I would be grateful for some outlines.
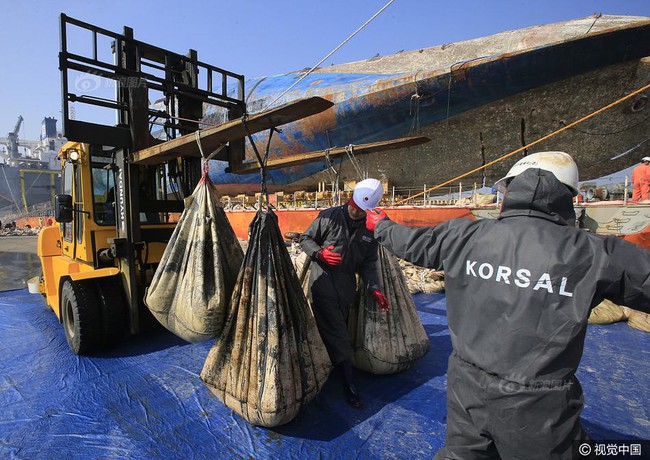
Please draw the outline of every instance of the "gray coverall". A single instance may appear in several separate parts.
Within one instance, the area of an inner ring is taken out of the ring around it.
[[[492,458],[542,460],[571,458],[572,441],[588,439],[578,419],[584,403],[582,391],[575,374],[581,358],[590,310],[604,299],[650,313],[650,252],[614,236],[603,237],[574,227],[575,216],[570,191],[547,170],[529,169],[514,178],[508,187],[499,219],[474,221],[462,218],[448,221],[436,227],[412,229],[383,219],[376,224],[375,235],[379,242],[397,256],[421,266],[445,270],[448,322],[453,348],[447,375],[447,424],[446,445],[435,458],[472,459]]]
[[[365,226],[365,219],[354,221],[348,215],[347,205],[333,207],[322,211],[300,238],[300,245],[312,260],[310,283],[310,300],[319,331],[334,366],[352,357],[352,348],[348,337],[347,322],[350,307],[356,296],[356,272],[361,269],[370,292],[379,289],[377,270],[377,243],[372,234]],[[317,259],[316,255],[321,249],[331,245],[335,246],[333,251],[342,255],[342,263],[336,266],[331,266]]]

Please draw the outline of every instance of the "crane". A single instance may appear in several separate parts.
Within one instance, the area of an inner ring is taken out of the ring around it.
[[[23,118],[20,114],[15,126],[14,130],[8,133],[8,139],[10,142],[10,154],[12,158],[16,158],[19,156],[18,151],[18,135],[21,125],[23,121]]]

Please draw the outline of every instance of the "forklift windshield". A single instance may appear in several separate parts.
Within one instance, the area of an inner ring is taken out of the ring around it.
[[[140,204],[139,220],[141,224],[156,224],[174,222],[177,217],[171,215],[162,203],[179,202],[181,199],[174,184],[167,180],[169,173],[165,164],[141,166],[139,172],[139,182],[138,193]],[[93,212],[95,222],[99,225],[111,226],[116,224],[116,196],[115,185],[118,168],[115,164],[116,148],[91,145],[90,149],[91,155],[91,169]],[[174,207],[173,211],[178,213],[183,208]]]
[[[115,175],[111,166],[113,163],[113,151],[99,148],[91,147],[92,186],[93,206],[95,222],[100,225],[115,225]]]

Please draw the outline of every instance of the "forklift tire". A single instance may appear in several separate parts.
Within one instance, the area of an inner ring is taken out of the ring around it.
[[[110,346],[121,342],[125,335],[127,326],[126,305],[126,300],[124,295],[122,282],[119,276],[113,276],[111,277],[99,278],[95,280],[96,284],[96,290],[100,308],[102,329],[101,333],[103,346]]]
[[[61,306],[62,320],[67,341],[72,352],[79,355],[89,354],[97,349],[101,335],[101,325],[99,308],[93,284],[89,280],[78,281],[66,280],[62,286],[61,297]]]

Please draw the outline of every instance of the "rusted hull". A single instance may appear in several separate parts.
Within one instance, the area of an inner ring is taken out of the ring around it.
[[[595,111],[650,82],[650,64],[642,58],[650,54],[650,19],[611,17],[596,20],[596,28],[585,34],[594,19],[578,20],[512,32],[494,36],[413,53],[388,56],[376,62],[348,64],[317,70],[275,104],[318,94],[335,103],[334,107],[322,113],[284,126],[271,142],[271,157],[280,157],[351,144],[379,141],[414,134],[421,134],[432,138],[434,142],[412,148],[359,156],[362,169],[399,187],[438,183],[466,172]],[[535,150],[558,149],[570,152],[576,159],[584,179],[591,179],[623,169],[650,152],[650,121],[647,116],[648,97],[644,94],[538,146]],[[319,181],[327,180],[324,161],[269,172],[269,190],[293,191],[314,188]],[[247,84],[249,111],[261,110],[296,80],[295,73],[253,80]],[[224,173],[225,163],[212,162],[211,175],[223,194],[251,193],[259,189],[257,174],[245,176]],[[466,179],[470,183],[491,183],[507,171],[511,161],[490,167],[486,172]],[[343,161],[340,174],[340,180],[356,179],[356,174],[348,161]],[[448,55],[443,62],[427,62],[431,56]],[[259,145],[265,145],[265,138],[261,135],[256,138]]]
[[[425,208],[405,207],[403,208],[386,208],[391,219],[403,225],[418,226],[437,225],[446,220],[461,217],[476,219],[469,208],[450,207],[444,208]],[[280,229],[283,235],[289,232],[304,232],[322,209],[313,209],[285,210],[276,210]],[[248,239],[248,228],[257,211],[227,211],[226,214],[238,238]]]
[[[650,250],[650,204],[626,204],[622,202],[599,202],[601,203],[585,204],[576,207],[576,212],[580,219],[580,226],[591,232],[604,235],[615,235]],[[457,218],[466,218],[474,220],[496,218],[500,210],[494,205],[481,207],[436,206],[424,207],[386,207],[385,209],[391,220],[403,225],[417,227],[437,225],[447,220]],[[282,235],[288,232],[303,232],[318,215],[320,209],[281,209],[276,211]],[[226,214],[238,238],[248,239],[248,227],[256,212],[252,211],[227,211]]]

